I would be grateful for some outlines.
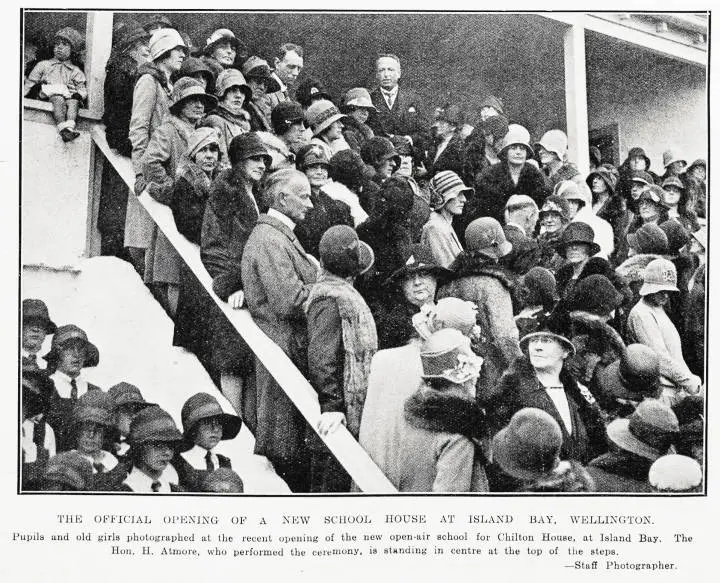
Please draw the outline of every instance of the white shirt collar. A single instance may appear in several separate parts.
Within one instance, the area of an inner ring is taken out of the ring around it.
[[[104,450],[100,452],[99,458],[93,458],[92,456],[84,454],[76,450],[79,455],[88,460],[93,466],[97,463],[101,463],[106,472],[112,469],[118,465],[118,461],[116,457],[112,454]],[[93,473],[97,473],[95,467],[93,467]]]
[[[212,461],[216,470],[219,468],[219,460],[217,455],[212,450],[207,450],[196,445],[193,448],[181,454],[184,459],[194,468],[200,470],[207,470],[206,457],[208,451],[210,451]]]
[[[53,381],[58,394],[63,398],[70,398],[72,388],[70,383],[73,379],[58,369],[50,377]],[[77,389],[77,394],[78,398],[87,392],[88,388],[88,384],[81,375],[75,378]]]
[[[178,482],[177,473],[170,463],[157,480],[153,479],[138,468],[134,466],[126,478],[123,483],[130,487],[134,492],[153,492],[152,487],[152,483],[156,481],[160,482],[159,493],[168,493],[172,491],[170,485]]]
[[[394,88],[388,91],[381,87],[380,88],[381,91],[383,95],[387,97],[391,97],[395,98],[397,95],[399,89],[399,85],[396,85]]]
[[[273,72],[272,75],[274,78],[278,83],[280,87],[279,92],[287,93],[288,89],[287,87],[277,74]]]
[[[294,230],[296,223],[291,219],[282,213],[272,208],[267,211],[268,216],[274,217],[290,228],[290,230]]]

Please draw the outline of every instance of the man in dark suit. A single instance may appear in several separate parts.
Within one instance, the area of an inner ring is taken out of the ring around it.
[[[371,100],[377,111],[371,111],[367,124],[374,131],[375,135],[388,137],[397,136],[409,136],[412,140],[416,152],[425,152],[429,143],[426,133],[425,123],[420,111],[418,95],[410,90],[399,85],[402,71],[398,57],[391,54],[381,54],[376,61],[376,78],[379,86],[371,92]]]
[[[501,259],[501,264],[517,275],[522,275],[538,264],[540,251],[534,234],[539,214],[538,208],[533,199],[526,195],[511,195],[506,204],[504,212],[504,224],[503,229],[506,237],[512,244],[512,251]]]

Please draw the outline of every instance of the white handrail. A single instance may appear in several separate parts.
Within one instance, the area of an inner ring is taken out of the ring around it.
[[[316,392],[287,356],[255,323],[246,309],[234,310],[225,302],[218,298],[212,289],[212,279],[206,270],[200,258],[199,248],[178,232],[170,208],[157,202],[145,192],[137,198],[220,309],[292,401],[311,426],[316,430],[320,415],[320,410]],[[344,426],[340,427],[335,433],[320,437],[343,466],[361,491],[371,493],[393,493],[398,491]],[[135,179],[130,161],[114,152],[107,143],[103,126],[94,126],[91,131],[92,139],[132,191]]]

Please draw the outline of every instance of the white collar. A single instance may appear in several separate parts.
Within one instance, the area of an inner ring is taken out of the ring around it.
[[[152,483],[156,481],[160,482],[160,486],[159,493],[168,493],[172,491],[170,487],[171,483],[177,484],[177,473],[170,463],[157,480],[152,478],[134,465],[131,471],[123,482],[135,492],[153,492],[152,487]]]
[[[118,465],[118,461],[116,457],[112,454],[106,451],[102,450],[100,453],[99,458],[93,458],[92,456],[84,454],[76,450],[75,451],[84,458],[88,460],[94,467],[94,464],[99,463],[104,467],[105,471],[109,471]],[[97,473],[97,472],[93,466],[93,473]]]
[[[388,91],[381,87],[380,88],[381,92],[386,96],[391,97],[395,97],[397,94],[399,89],[399,85],[396,85],[394,88]]]
[[[210,452],[212,461],[216,469],[219,468],[219,460],[217,455],[211,450],[207,450],[197,445],[196,444],[193,448],[181,454],[184,459],[195,469],[204,470],[206,469],[206,456],[208,452]]]
[[[267,215],[275,218],[284,224],[292,231],[295,229],[296,223],[291,219],[282,213],[272,208],[268,210]]]

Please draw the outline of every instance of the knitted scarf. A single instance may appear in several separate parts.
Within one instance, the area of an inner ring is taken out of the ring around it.
[[[312,288],[305,306],[306,313],[313,302],[319,299],[330,298],[335,300],[340,312],[344,353],[343,388],[347,428],[356,439],[359,434],[360,421],[366,394],[371,360],[377,350],[377,334],[373,316],[363,298],[348,281],[330,276],[324,275]]]

